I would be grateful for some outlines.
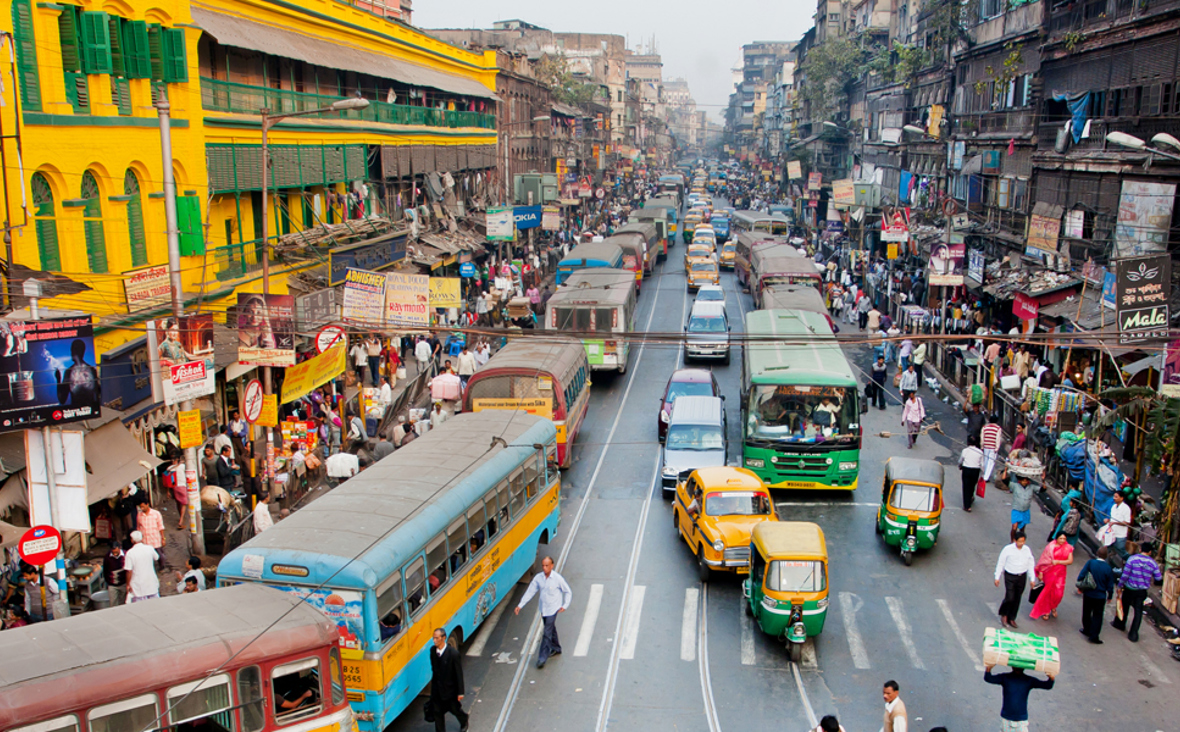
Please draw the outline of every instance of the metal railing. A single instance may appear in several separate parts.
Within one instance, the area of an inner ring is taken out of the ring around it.
[[[241,114],[256,114],[264,108],[275,114],[310,111],[326,107],[340,100],[341,96],[283,90],[211,79],[201,77],[202,105],[205,110]],[[495,129],[495,115],[468,111],[455,111],[425,107],[371,101],[366,109],[322,113],[316,116],[322,119],[351,119],[389,124],[438,127]]]

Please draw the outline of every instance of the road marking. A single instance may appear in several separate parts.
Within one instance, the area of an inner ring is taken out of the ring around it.
[[[573,654],[576,658],[587,656],[592,638],[595,625],[600,609],[603,593],[603,584],[592,584],[586,606],[586,610],[577,640]]]
[[[818,659],[815,647],[815,638],[807,638],[804,642],[801,651],[801,655],[800,666],[804,668],[818,669]]]
[[[636,354],[636,362],[631,366],[626,386],[615,417],[593,471],[584,497],[573,520],[568,537],[558,557],[558,566],[564,568],[564,563],[573,547],[582,521],[610,446],[624,411],[625,405],[631,392],[646,346],[646,342],[642,342]],[[520,663],[510,686],[494,727],[494,732],[505,732],[514,705],[524,680],[528,663]],[[539,640],[542,622],[539,612],[533,620],[524,644],[525,654],[532,644]],[[656,296],[653,300],[652,307],[643,331],[649,333],[658,300],[659,288]],[[658,450],[655,478],[659,478]],[[650,505],[651,489],[645,506]]]
[[[486,618],[467,651],[466,655],[470,657],[480,657],[485,648],[492,632],[498,623],[504,612],[511,603],[509,602],[511,594],[505,596],[499,605],[495,608],[490,616]]]
[[[681,645],[680,656],[682,660],[690,662],[696,660],[696,649],[695,644],[697,632],[698,612],[700,589],[695,587],[685,589],[685,599],[682,620]]]
[[[634,659],[639,632],[642,610],[646,587],[642,585],[637,585],[632,588],[631,598],[628,605],[619,654],[620,659],[630,660]]]
[[[791,667],[795,681],[809,719],[809,724],[813,728],[818,727],[819,722],[814,712],[802,682],[801,675],[798,664],[791,663]]]
[[[721,728],[713,695],[708,658],[708,625],[707,606],[708,582],[701,584],[700,601],[700,615],[698,643],[699,648],[698,659],[705,714],[709,727],[710,732],[720,732]]]
[[[1141,662],[1145,669],[1158,681],[1164,684],[1171,685],[1173,682],[1165,674],[1146,654],[1140,655]]]
[[[898,597],[886,597],[885,599],[893,619],[898,629],[900,637],[914,667],[921,670],[925,668],[914,644],[911,629],[905,615],[903,603]]]
[[[756,664],[755,639],[753,618],[748,613],[748,607],[749,599],[745,597],[743,592],[739,597],[742,606],[739,613],[741,648],[740,656],[742,665],[751,666]]]
[[[856,622],[856,614],[864,604],[857,595],[847,592],[839,592],[839,599],[842,618],[851,654],[855,667],[862,670],[871,668],[866,648]]]
[[[954,617],[949,604],[945,599],[937,599],[936,601],[939,606],[946,621],[961,646],[974,665],[977,671],[983,671],[984,668],[978,656]]]

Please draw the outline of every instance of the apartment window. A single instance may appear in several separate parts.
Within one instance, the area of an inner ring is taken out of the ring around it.
[[[1009,208],[1011,203],[1012,183],[1012,178],[1001,178],[997,181],[996,194],[996,199],[995,203],[997,207],[1005,209]]]
[[[980,4],[980,15],[982,19],[989,19],[1002,14],[1004,8],[1005,0],[982,0]]]

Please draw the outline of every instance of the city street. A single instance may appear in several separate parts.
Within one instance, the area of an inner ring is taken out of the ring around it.
[[[860,485],[855,495],[775,492],[780,519],[814,521],[825,530],[830,558],[830,606],[826,627],[795,668],[781,643],[761,634],[742,611],[740,579],[725,576],[700,584],[693,555],[672,530],[670,507],[657,486],[656,406],[670,372],[683,363],[683,352],[666,344],[634,348],[626,375],[595,375],[589,418],[575,445],[576,464],[564,475],[561,533],[550,548],[573,591],[573,604],[557,621],[564,652],[539,671],[533,663],[540,625],[535,602],[517,617],[511,612],[524,590],[522,583],[464,649],[472,730],[639,730],[810,729],[821,715],[835,713],[849,732],[881,727],[883,681],[898,680],[913,729],[989,730],[997,728],[1001,691],[983,683],[980,653],[984,628],[994,626],[1002,592],[991,583],[994,564],[1008,534],[1009,495],[992,487],[970,515],[962,511],[957,458],[964,432],[959,416],[922,386],[929,422],[938,423],[946,435],[931,430],[908,455],[938,460],[947,466],[944,525],[938,546],[906,565],[876,537],[873,528],[885,460],[906,451],[896,392],[891,389],[889,408],[865,414]],[[1146,629],[1138,645],[1107,627],[1102,646],[1090,646],[1079,633],[1081,601],[1072,591],[1073,580],[1086,557],[1079,549],[1057,620],[1031,621],[1024,603],[1019,630],[1058,637],[1063,669],[1055,690],[1032,694],[1030,717],[1076,731],[1111,729],[1110,710],[1118,710],[1119,730],[1164,730],[1166,700],[1175,694],[1180,675],[1155,630]],[[682,276],[684,245],[679,243],[643,287],[635,329],[650,332],[679,332],[691,302]],[[731,464],[740,459],[739,388],[741,362],[736,352],[730,366],[713,365],[727,400]],[[736,335],[751,301],[727,272],[721,277]],[[1038,554],[1050,527],[1050,518],[1034,511],[1029,544]],[[421,728],[420,706],[411,707],[392,727],[395,731]],[[871,357],[868,347],[847,346],[851,362],[866,371]],[[855,326],[841,325],[844,336],[855,332]]]

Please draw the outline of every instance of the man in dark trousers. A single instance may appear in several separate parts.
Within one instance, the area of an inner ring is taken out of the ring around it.
[[[992,666],[986,666],[984,677],[986,683],[1002,686],[1001,729],[1007,732],[1027,732],[1029,728],[1028,711],[1028,698],[1032,689],[1052,689],[1054,685],[1054,674],[1047,674],[1048,679],[1044,680],[1025,674],[1024,669],[1013,667],[1010,672],[999,674],[992,674]]]
[[[1107,562],[1108,547],[1100,546],[1097,551],[1097,556],[1087,561],[1077,577],[1078,591],[1083,595],[1081,632],[1086,636],[1090,643],[1097,644],[1104,643],[1100,638],[1105,606],[1114,596],[1115,579],[1113,571]],[[1092,578],[1093,587],[1080,587],[1087,578]]]
[[[886,363],[883,355],[879,355],[873,365],[871,374],[872,378],[872,395],[870,404],[876,404],[881,411],[886,408],[886,395],[885,386],[888,367]]]
[[[461,703],[464,697],[465,688],[463,675],[458,652],[447,643],[445,630],[437,627],[433,633],[434,647],[430,654],[432,673],[432,679],[430,701],[433,711],[436,732],[444,732],[446,728],[445,713],[452,713],[460,723],[460,731],[465,732],[468,728],[468,715],[463,711]]]

